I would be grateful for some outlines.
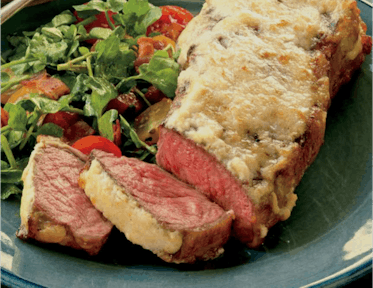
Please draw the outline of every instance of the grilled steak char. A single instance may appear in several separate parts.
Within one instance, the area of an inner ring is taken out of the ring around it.
[[[288,219],[298,197],[293,193],[305,171],[315,158],[323,142],[327,110],[332,99],[341,85],[349,80],[353,72],[358,69],[371,49],[371,38],[365,35],[366,27],[360,18],[355,1],[346,1],[250,0],[230,1],[208,0],[204,5],[200,14],[191,21],[180,37],[178,43],[181,49],[179,61],[183,69],[179,77],[177,94],[170,113],[161,129],[158,145],[157,163],[180,179],[194,186],[226,210],[235,210],[234,235],[250,247],[256,247],[261,244],[269,228],[279,221]]]
[[[178,180],[154,164],[145,163],[137,159],[124,157],[118,158],[111,154],[103,151],[93,150],[87,167],[81,174],[79,183],[91,200],[95,207],[121,231],[123,232],[128,240],[151,251],[167,262],[184,263],[192,263],[198,259],[205,260],[212,259],[220,255],[224,251],[222,247],[230,237],[233,215],[232,211],[225,212],[222,208],[208,200],[205,196],[194,189]]]
[[[97,254],[107,239],[112,229],[113,225],[103,217],[101,213],[95,209],[88,198],[78,184],[79,173],[84,167],[87,156],[75,149],[55,139],[43,138],[35,147],[23,175],[24,187],[21,203],[21,225],[17,235],[20,239],[35,239],[41,242],[50,243],[56,243],[78,249],[82,249],[93,255]]]

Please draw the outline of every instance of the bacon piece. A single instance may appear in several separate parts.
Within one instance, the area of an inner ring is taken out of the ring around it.
[[[38,92],[39,93],[44,95],[53,100],[57,100],[62,96],[67,94],[71,92],[67,85],[60,80],[56,78],[53,78],[48,74],[45,71],[39,75],[35,78],[31,80],[26,80],[21,82],[21,84],[27,87],[31,88],[35,88]]]

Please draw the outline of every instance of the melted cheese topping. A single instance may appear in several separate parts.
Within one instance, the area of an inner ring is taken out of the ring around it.
[[[181,35],[178,44],[182,51],[178,61],[184,69],[180,74],[178,86],[180,96],[176,99],[173,111],[165,122],[166,128],[174,129],[200,145],[215,156],[240,180],[251,185],[254,178],[265,174],[265,167],[276,164],[299,144],[293,142],[306,131],[306,125],[314,106],[324,107],[329,100],[329,84],[327,76],[317,80],[312,70],[313,60],[322,53],[312,49],[323,34],[330,34],[350,1],[274,0],[244,0],[232,1],[210,0],[205,3],[200,15],[193,19]]]
[[[116,184],[114,180],[108,175],[97,160],[93,160],[88,170],[81,173],[79,183],[93,204],[99,211],[122,232],[123,232],[128,240],[145,248],[160,256],[167,254],[174,254],[181,248],[183,240],[183,234],[179,231],[173,231],[166,229],[148,212],[139,205],[137,201],[124,191],[124,188]]]

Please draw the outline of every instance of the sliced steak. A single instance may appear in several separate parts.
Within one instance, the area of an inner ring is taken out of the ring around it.
[[[255,0],[235,1],[210,0],[205,3],[200,14],[191,21],[181,35],[178,41],[181,53],[178,61],[183,70],[179,75],[177,94],[170,112],[161,129],[158,145],[157,163],[180,179],[194,186],[212,200],[227,210],[233,209],[235,214],[234,235],[250,247],[256,247],[261,244],[269,228],[279,221],[289,217],[297,199],[294,191],[306,169],[315,158],[323,142],[327,110],[333,97],[341,85],[349,80],[353,72],[360,67],[372,45],[371,38],[365,35],[366,25],[361,21],[355,1],[346,0],[342,1]]]
[[[167,262],[184,263],[192,263],[198,260],[207,260],[215,258],[224,252],[223,246],[230,236],[233,215],[232,211],[226,212],[216,204],[209,201],[204,195],[170,175],[154,164],[148,164],[134,158],[116,157],[111,154],[97,150],[91,152],[90,164],[81,174],[79,183],[97,209],[101,211],[119,230],[123,232],[129,241],[151,251]]]
[[[42,138],[41,142],[36,145],[23,175],[24,187],[21,202],[20,212],[21,216],[21,225],[17,235],[20,239],[35,239],[41,242],[50,243],[56,243],[78,249],[82,249],[93,255],[97,254],[107,239],[113,226],[92,204],[78,184],[79,174],[84,167],[87,156],[59,141],[48,138]]]

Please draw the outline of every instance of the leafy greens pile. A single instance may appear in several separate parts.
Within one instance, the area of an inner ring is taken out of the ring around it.
[[[170,98],[174,98],[179,70],[179,66],[176,62],[177,54],[170,58],[167,49],[155,52],[149,63],[141,65],[137,74],[133,65],[136,59],[137,39],[145,36],[147,27],[161,17],[161,9],[150,4],[146,0],[110,0],[106,1],[94,0],[84,5],[72,6],[84,21],[78,23],[73,13],[67,10],[56,16],[48,23],[32,31],[23,32],[19,35],[8,36],[8,41],[15,48],[2,54],[1,93],[14,88],[22,81],[44,70],[63,81],[70,89],[70,94],[63,96],[57,101],[49,99],[38,94],[30,94],[29,98],[18,101],[14,104],[8,103],[3,107],[9,114],[8,125],[1,128],[1,196],[4,200],[12,194],[20,193],[22,189],[21,176],[36,142],[36,137],[41,134],[62,137],[63,129],[52,123],[41,125],[43,115],[60,111],[74,112],[83,116],[100,135],[113,140],[113,124],[119,118],[122,133],[126,140],[121,149],[124,154],[131,153],[142,160],[153,161],[156,150],[155,145],[149,146],[139,139],[130,120],[126,119],[115,110],[104,111],[107,104],[120,94],[135,91],[138,96],[143,97],[149,85],[153,85]],[[108,21],[110,28],[95,27],[88,33],[84,26],[94,21],[96,14],[104,12],[107,19],[109,10],[116,13],[112,16],[114,23]],[[93,51],[85,40],[100,39]]]

